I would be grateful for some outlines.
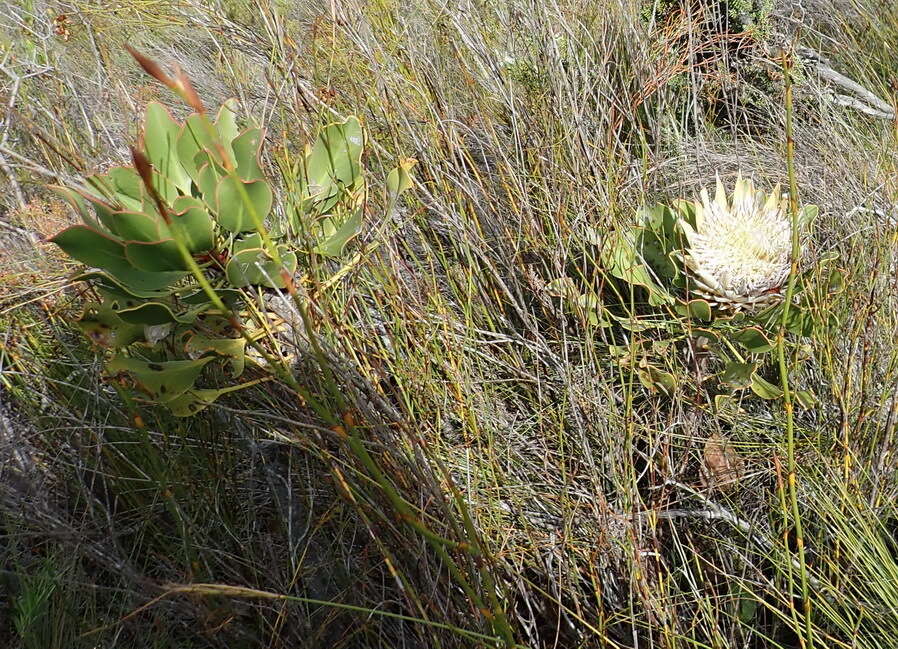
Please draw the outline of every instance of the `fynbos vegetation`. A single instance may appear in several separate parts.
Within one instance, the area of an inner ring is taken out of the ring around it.
[[[0,592],[0,646],[36,648],[431,647],[448,648],[739,647],[871,649],[898,646],[895,436],[898,408],[895,90],[889,84],[898,11],[872,0],[459,1],[415,0],[268,1],[61,3],[15,0],[0,8]]]

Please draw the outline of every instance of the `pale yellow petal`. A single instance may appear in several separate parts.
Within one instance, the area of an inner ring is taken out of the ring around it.
[[[702,188],[700,193],[701,203],[705,210],[709,212],[712,210],[712,206],[707,188]]]
[[[724,210],[728,210],[727,195],[722,181],[719,175],[720,174],[716,174],[716,191],[715,202]]]
[[[780,186],[781,185],[777,184],[768,198],[765,204],[763,209],[767,212],[772,212],[776,211],[779,207],[780,201]]]

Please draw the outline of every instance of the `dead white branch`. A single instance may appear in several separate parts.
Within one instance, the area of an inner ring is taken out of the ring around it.
[[[801,60],[810,67],[816,70],[818,75],[836,89],[831,96],[832,101],[838,105],[848,107],[875,118],[893,120],[897,117],[893,106],[857,82],[832,68],[819,53],[809,48],[802,47],[796,50]]]

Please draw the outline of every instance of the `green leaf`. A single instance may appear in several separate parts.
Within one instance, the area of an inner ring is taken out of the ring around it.
[[[236,289],[226,288],[218,288],[214,291],[225,304],[232,308],[239,302],[242,297],[242,292]],[[207,295],[204,290],[198,290],[182,297],[180,302],[190,305],[211,304]]]
[[[130,241],[158,241],[167,231],[165,225],[158,217],[140,212],[119,211],[113,214],[110,224],[112,232],[122,238],[126,243]]]
[[[607,236],[601,255],[603,264],[611,275],[628,283],[646,288],[649,294],[649,304],[656,306],[670,302],[673,298],[655,282],[646,266],[637,251],[633,234],[625,232],[617,232]]]
[[[78,261],[87,265],[114,271],[131,266],[125,257],[124,246],[121,241],[85,225],[72,225],[48,240],[57,245],[68,255]]]
[[[681,315],[705,323],[710,323],[713,319],[711,307],[708,301],[701,299],[694,299],[684,303],[679,303],[675,305],[675,310]]]
[[[245,350],[246,340],[242,338],[219,338],[211,337],[200,334],[194,334],[186,341],[185,350],[188,355],[192,357],[211,352],[228,358],[231,366],[231,373],[233,378],[239,377],[243,372],[245,365]]]
[[[247,249],[233,254],[226,267],[226,274],[229,284],[234,287],[242,287],[250,285],[260,285],[275,288],[284,288],[285,284],[281,274],[281,267],[273,260],[268,257],[263,249]],[[296,254],[283,247],[278,247],[283,265],[289,275],[294,274],[297,264]]]
[[[219,181],[216,191],[216,209],[220,226],[231,232],[240,232],[254,230],[267,217],[272,205],[273,197],[271,190],[267,183],[261,180],[245,182],[231,176],[225,176]],[[246,203],[239,189],[241,184],[245,189],[249,199],[250,206]],[[249,207],[255,210],[256,219],[254,219]]]
[[[360,233],[362,226],[362,216],[363,208],[359,207],[353,211],[351,216],[337,227],[332,217],[325,217],[319,224],[321,238],[313,250],[314,253],[327,257],[338,257],[342,255],[345,247],[349,241]]]
[[[157,102],[150,102],[147,106],[144,123],[143,141],[147,156],[163,181],[157,184],[156,189],[166,202],[171,202],[178,194],[178,190],[185,194],[190,192],[190,177],[182,165],[178,154],[177,145],[181,127],[171,116],[166,108]]]
[[[120,203],[129,211],[141,211],[148,197],[143,183],[138,173],[132,167],[117,167],[109,170],[106,175],[115,192]]]
[[[811,313],[797,304],[790,305],[790,307],[785,329],[795,335],[807,337],[812,335],[815,327],[815,320]],[[783,318],[784,303],[780,303],[754,316],[755,321],[760,322],[763,327],[768,330],[777,330],[781,325]]]
[[[202,199],[209,209],[216,210],[216,201],[215,194],[219,183],[226,173],[223,169],[214,163],[206,161],[202,163],[198,168],[195,182],[200,192]]]
[[[833,295],[842,293],[845,289],[846,285],[846,271],[837,268],[832,270],[828,278],[827,287],[829,294]]]
[[[143,338],[143,327],[124,322],[108,304],[91,303],[86,305],[82,315],[76,324],[85,336],[95,343],[103,347],[119,349],[127,346],[134,342]]]
[[[774,343],[770,341],[761,329],[753,326],[745,328],[733,335],[734,340],[751,353],[766,353],[770,351],[775,347]]]
[[[261,249],[263,246],[263,241],[260,233],[256,232],[251,232],[253,233],[244,234],[233,241],[232,253],[240,252],[244,250],[255,249]]]
[[[812,335],[814,331],[815,325],[813,314],[809,311],[800,307],[799,305],[793,305],[791,306],[786,324],[786,329],[791,333],[804,337],[808,337]]]
[[[192,360],[187,360],[156,362],[151,362],[121,355],[116,355],[107,365],[107,370],[111,373],[125,372],[132,376],[140,388],[146,392],[150,397],[164,403],[177,397],[192,387],[204,368],[215,357],[209,357]]]
[[[636,348],[632,350],[630,345],[609,345],[607,349],[612,358],[616,359],[621,365],[627,365],[633,356],[642,352],[641,344],[635,341],[633,345]]]
[[[747,625],[750,624],[755,617],[759,608],[758,601],[751,592],[747,590],[740,585],[736,585],[734,595],[737,606],[737,612],[740,623]]]
[[[141,271],[152,273],[178,271],[186,271],[188,266],[177,245],[171,238],[152,242],[135,241],[126,243],[125,252],[128,261],[136,268]]]
[[[798,222],[799,226],[802,230],[806,230],[813,222],[817,217],[819,213],[819,207],[815,205],[805,205],[800,211],[798,215]]]
[[[177,397],[166,402],[165,406],[177,417],[185,417],[194,415],[206,408],[213,403],[224,394],[247,388],[258,383],[258,379],[244,384],[218,389],[195,389],[186,391]]]
[[[55,185],[51,185],[47,187],[54,193],[63,199],[76,213],[81,219],[84,224],[94,229],[100,229],[100,225],[96,217],[81,193],[66,187]]]
[[[676,380],[672,373],[665,372],[652,366],[648,366],[638,371],[638,377],[641,383],[648,389],[653,392],[660,391],[669,396],[673,394],[676,388]]]
[[[741,412],[741,408],[738,404],[738,400],[731,394],[717,394],[714,398],[714,410],[718,416],[734,416]]]
[[[238,176],[245,181],[260,180],[264,179],[259,161],[260,151],[263,141],[263,132],[256,128],[246,129],[231,142],[236,163]]]
[[[99,197],[93,194],[76,190],[72,190],[88,205],[93,209],[94,216],[84,222],[97,230],[109,229],[107,222],[111,220],[113,213],[118,210],[108,199]]]
[[[203,389],[199,390],[189,390],[169,401],[165,404],[175,417],[185,417],[192,416],[202,411],[216,401],[220,396],[228,391],[227,389]]]
[[[575,282],[571,277],[566,276],[552,280],[546,284],[544,290],[546,294],[555,297],[569,299],[576,299],[579,295]]]
[[[187,196],[181,196],[173,202],[172,220],[180,226],[180,232],[188,249],[192,253],[206,252],[212,249],[215,244],[214,224],[211,216],[203,203],[197,199]]]
[[[319,200],[328,198],[338,192],[340,188],[353,185],[361,173],[361,156],[364,144],[363,133],[358,118],[351,116],[341,123],[334,123],[326,126],[320,130],[314,144],[308,152],[306,157],[305,172],[306,194]]]
[[[819,403],[819,400],[813,392],[809,390],[797,390],[794,394],[796,402],[804,409],[811,409]]]
[[[198,172],[202,165],[211,160],[221,163],[220,156],[211,152],[215,147],[208,128],[208,124],[203,122],[206,118],[194,113],[186,119],[177,137],[176,149],[180,163],[190,177],[196,182],[198,177]],[[201,164],[197,164],[198,159]]]
[[[672,251],[683,249],[683,236],[676,224],[676,216],[673,210],[664,204],[650,207],[645,207],[641,210],[640,221],[643,225],[639,229],[639,233],[637,247],[643,259],[655,272],[660,277],[672,281],[676,280],[680,273],[679,268],[671,258]]]
[[[182,272],[170,273],[149,273],[133,270],[124,275],[124,280],[105,271],[90,271],[79,275],[73,278],[77,281],[88,281],[95,282],[99,285],[113,288],[122,293],[138,298],[157,298],[169,295],[174,291],[170,286],[183,278],[187,274]]]
[[[670,321],[649,316],[642,317],[631,315],[611,315],[623,329],[635,333],[645,331],[668,328]]]
[[[673,202],[672,208],[676,215],[694,228],[696,227],[696,204],[688,200],[678,199]]]
[[[411,169],[417,164],[417,160],[413,159],[403,159],[396,168],[390,171],[387,177],[386,182],[389,204],[394,205],[399,195],[413,186],[413,179],[411,173]]]
[[[783,390],[779,387],[768,382],[756,374],[753,374],[751,378],[751,389],[756,395],[766,400],[779,399],[784,395]]]
[[[135,295],[152,291],[157,291],[169,287],[183,278],[188,274],[180,271],[174,272],[160,272],[152,273],[132,268],[116,270],[114,274],[120,284],[124,285],[129,292]]]
[[[191,324],[195,321],[198,314],[207,309],[208,305],[186,310],[176,314],[172,309],[171,305],[161,302],[146,302],[136,306],[119,309],[117,313],[122,320],[129,323],[150,326],[154,326],[171,323]]]
[[[224,145],[230,144],[237,136],[239,132],[236,122],[236,118],[238,106],[238,101],[234,98],[228,98],[219,109],[214,125],[219,137]]]
[[[757,365],[756,363],[742,363],[734,361],[726,362],[724,369],[719,378],[722,383],[738,389],[743,389],[751,386]]]
[[[585,317],[586,321],[593,326],[600,327],[611,327],[612,323],[608,316],[608,313],[601,301],[595,293],[591,292],[585,294],[581,294],[574,299],[574,304],[580,312],[576,314],[581,317]],[[573,286],[573,280],[571,280],[571,286],[572,290],[577,291]]]

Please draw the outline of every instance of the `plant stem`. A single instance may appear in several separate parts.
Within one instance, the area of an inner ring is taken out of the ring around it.
[[[795,292],[800,252],[798,193],[794,162],[795,146],[793,134],[793,113],[792,74],[793,60],[790,53],[784,52],[782,61],[785,97],[786,164],[789,182],[789,208],[791,223],[791,265],[777,342],[777,348],[786,417],[788,490],[797,548],[802,597],[804,610],[805,636],[801,642],[803,649],[813,649],[814,643],[811,615],[811,606],[808,573],[805,555],[803,528],[798,504],[795,451],[794,405],[789,384],[789,371],[786,359],[785,336],[789,313]],[[794,606],[794,595],[790,592],[790,606]]]

